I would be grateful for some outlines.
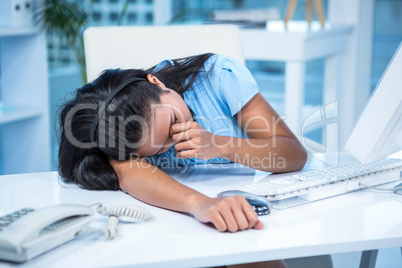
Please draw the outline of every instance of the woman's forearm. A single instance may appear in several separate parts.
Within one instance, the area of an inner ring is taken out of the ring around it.
[[[122,190],[142,201],[152,205],[172,210],[189,213],[202,222],[210,222],[220,231],[227,231],[234,232],[251,228],[262,229],[264,225],[259,221],[257,215],[243,196],[217,198],[210,198],[176,181],[167,174],[143,160],[135,161],[131,163],[126,161],[122,162],[111,160],[110,162],[117,174]]]
[[[160,207],[181,212],[192,213],[192,209],[194,204],[208,197],[178,182],[166,173],[142,160],[138,161],[134,161],[120,163],[121,166],[115,166],[115,170],[117,171],[121,189],[140,200],[149,204]],[[119,165],[117,161],[115,165]]]
[[[250,139],[221,136],[216,136],[216,142],[219,156],[252,168],[264,171],[279,173],[299,170],[303,168],[307,159],[307,154],[306,152],[299,142],[291,138],[281,136],[259,139]]]

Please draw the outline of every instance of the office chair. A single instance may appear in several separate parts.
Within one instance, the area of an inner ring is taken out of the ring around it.
[[[84,41],[87,75],[88,81],[95,79],[104,69],[117,68],[127,69],[128,68],[148,68],[166,59],[172,59],[195,55],[210,52],[227,56],[232,56],[244,64],[239,31],[238,27],[233,25],[189,25],[184,26],[123,26],[101,27],[90,27],[84,33]]]
[[[235,58],[244,64],[245,62],[242,51],[239,28],[233,25],[182,25],[180,26],[122,26],[100,27],[91,27],[85,30],[84,35],[84,41],[87,75],[88,81],[92,81],[100,75],[103,70],[117,68],[125,69],[130,68],[149,68],[166,59],[172,59],[210,52],[226,56],[230,56]],[[289,267],[307,267],[303,264],[309,264],[314,263],[320,267],[333,267],[330,255],[296,259],[289,261]]]

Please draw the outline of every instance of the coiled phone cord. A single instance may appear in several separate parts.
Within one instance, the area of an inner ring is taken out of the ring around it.
[[[105,216],[109,216],[108,222],[106,226],[101,229],[102,236],[108,239],[112,239],[118,234],[117,227],[120,218],[121,220],[132,222],[140,222],[149,220],[152,216],[149,210],[145,208],[137,206],[131,205],[118,206],[106,207],[102,206],[100,203],[96,203],[89,206],[95,206],[98,213]]]
[[[150,219],[151,218],[151,214],[149,210],[145,208],[137,206],[131,205],[105,207],[100,204],[96,209],[99,214],[106,216],[110,216],[123,217],[122,219],[126,220],[127,221],[146,221]]]

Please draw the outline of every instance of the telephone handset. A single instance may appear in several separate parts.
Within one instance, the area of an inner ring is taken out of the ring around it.
[[[68,205],[66,204],[47,207],[39,210],[25,209],[18,211],[0,218],[0,259],[17,262],[23,262],[64,243],[76,237],[83,229],[87,228],[94,215],[94,209],[86,206],[78,205]]]

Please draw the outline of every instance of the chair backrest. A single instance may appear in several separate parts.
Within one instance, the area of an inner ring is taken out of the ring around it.
[[[168,59],[173,59],[210,52],[227,56],[231,56],[244,63],[241,45],[239,30],[237,26],[233,25],[188,25],[184,26],[123,26],[101,27],[91,27],[84,31],[84,42],[88,82],[94,80],[103,70],[107,69],[120,68],[124,69],[133,68],[149,68],[163,60]]]

